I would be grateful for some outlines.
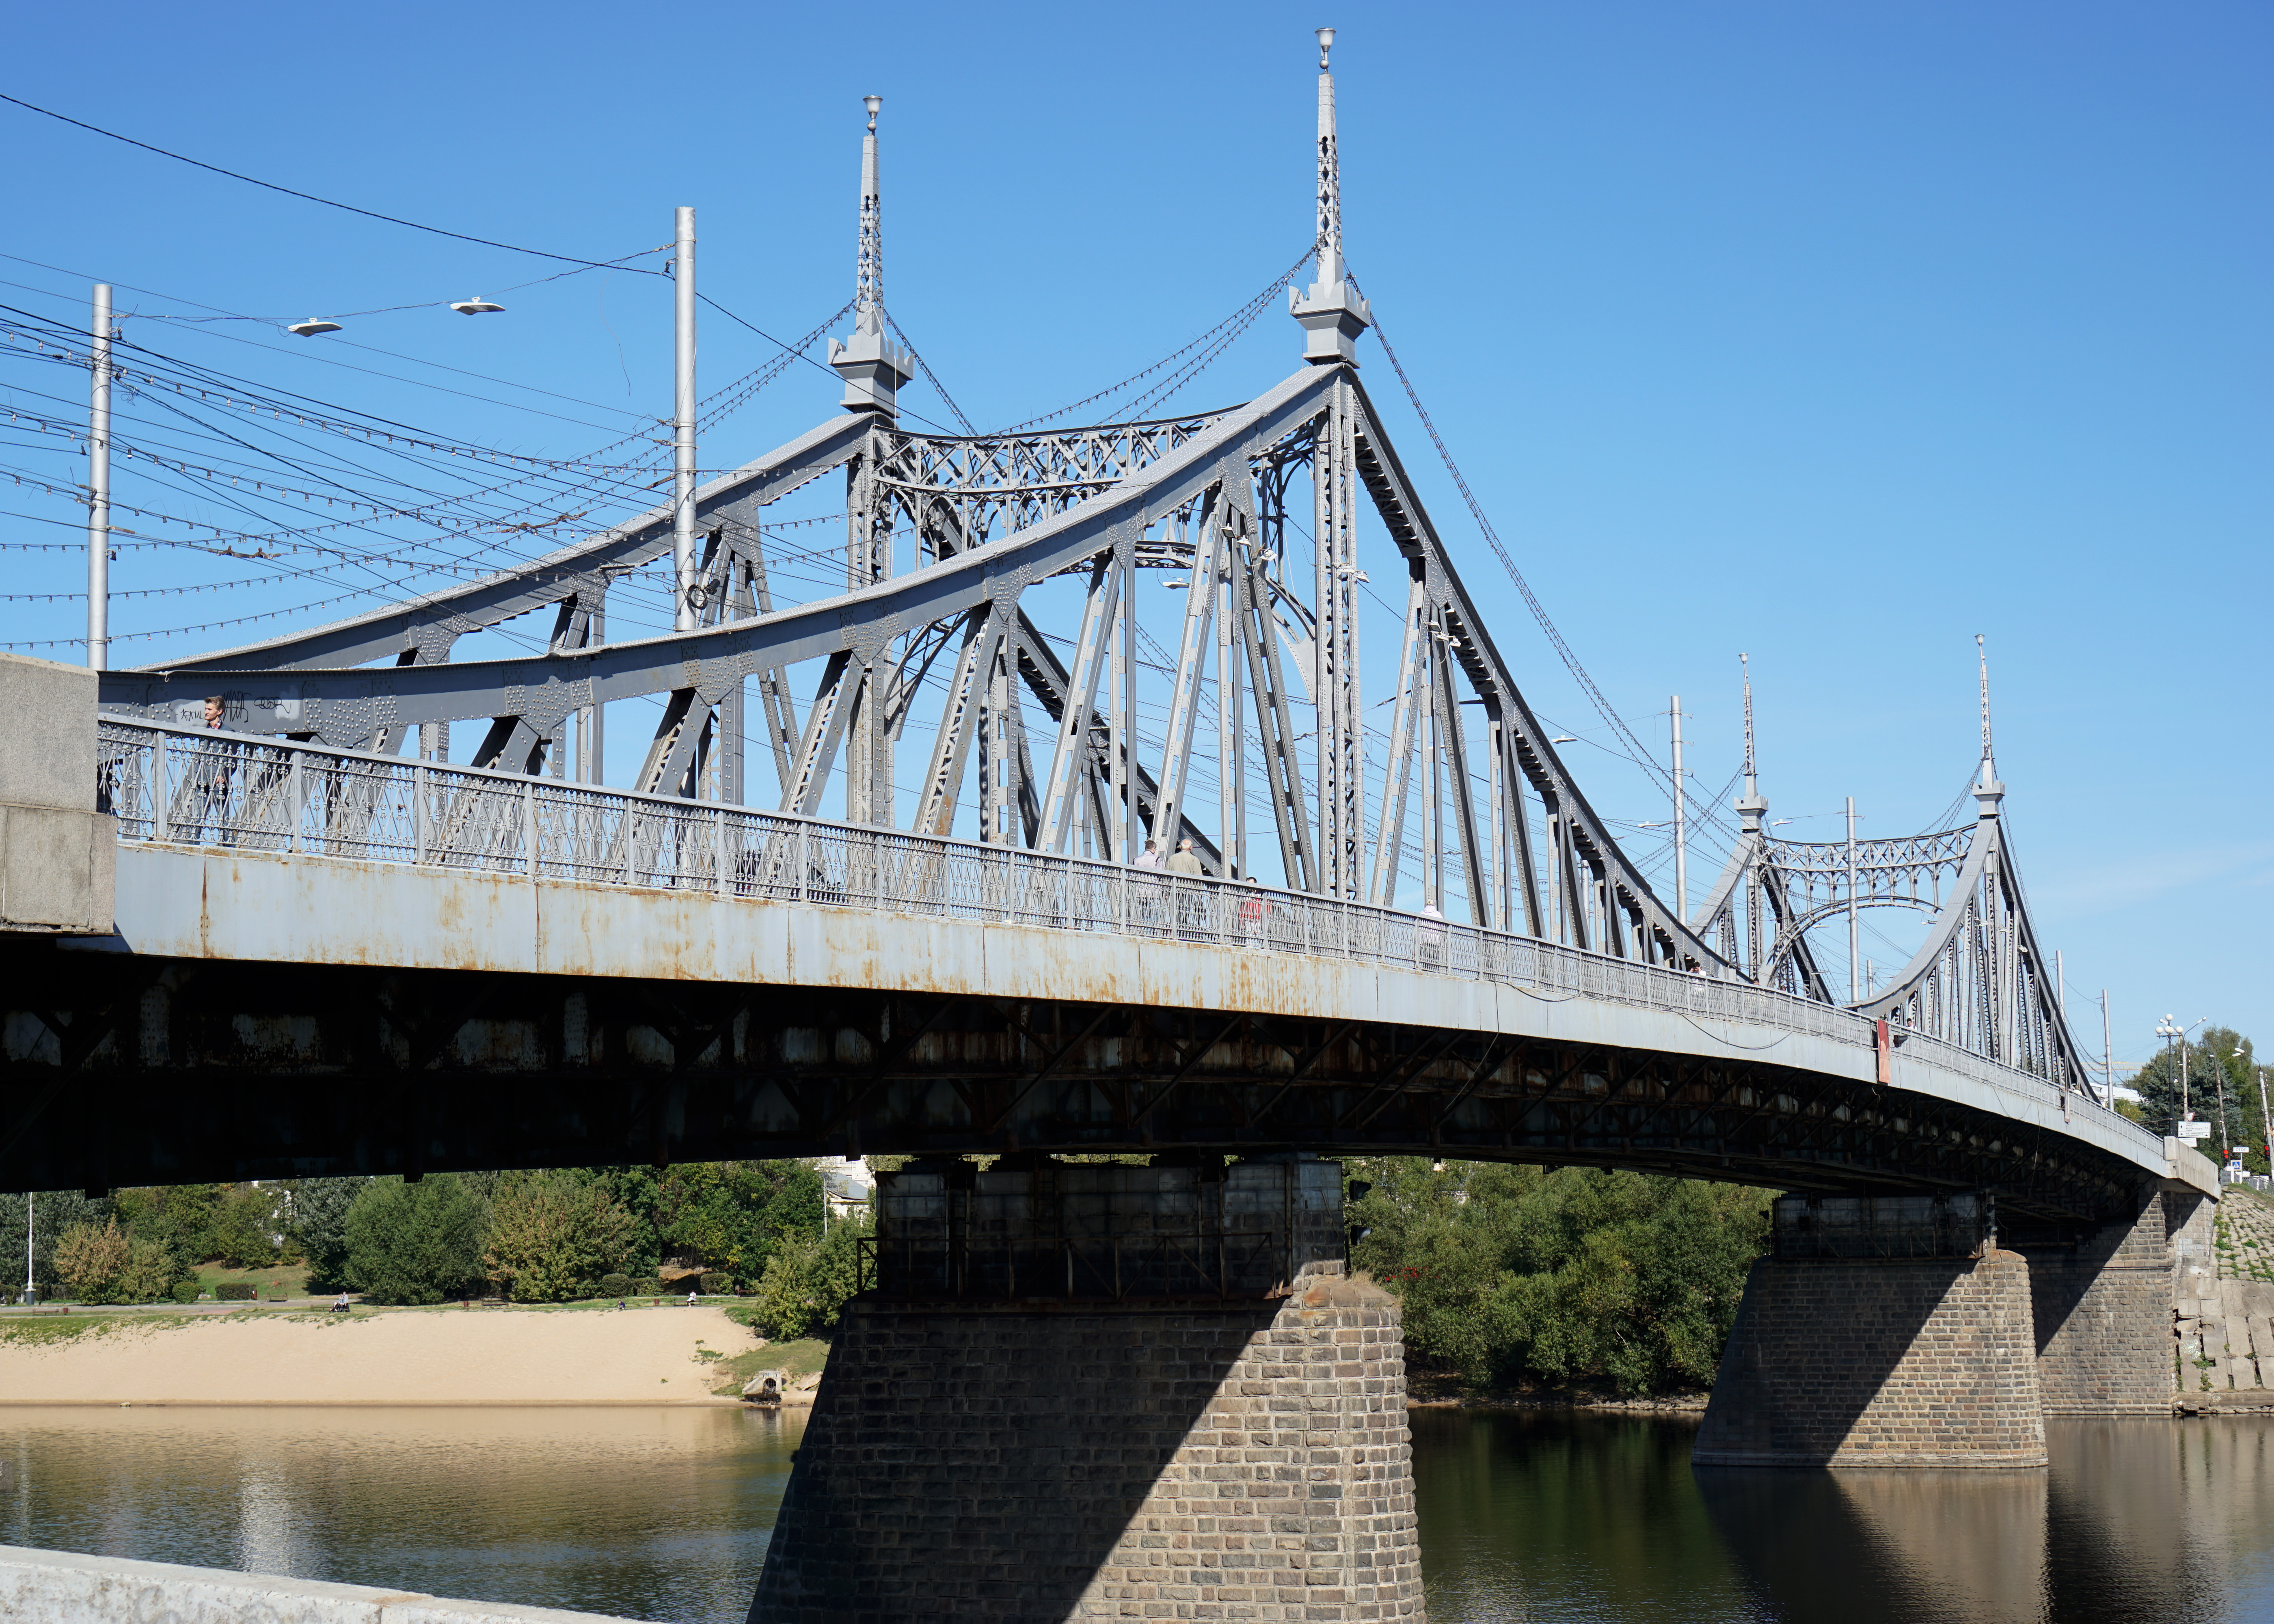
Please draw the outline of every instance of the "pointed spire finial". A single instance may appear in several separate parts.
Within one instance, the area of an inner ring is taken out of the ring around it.
[[[1980,692],[1981,763],[1979,779],[1975,793],[1983,816],[1993,816],[2005,790],[1995,771],[1992,737],[1992,711],[1984,635],[1977,634]]]
[[[1733,807],[1741,813],[1743,832],[1760,833],[1767,803],[1758,793],[1753,699],[1750,678],[1749,655],[1741,651],[1740,658],[1743,685],[1743,793]]]
[[[1370,308],[1350,284],[1344,271],[1335,87],[1328,57],[1336,31],[1329,26],[1315,30],[1320,49],[1317,140],[1317,233],[1314,252],[1314,280],[1305,296],[1290,287],[1290,311],[1306,331],[1305,358],[1317,363],[1356,362],[1355,341],[1371,324]]]
[[[913,376],[914,365],[907,353],[885,337],[882,277],[881,207],[877,122],[883,98],[873,94],[862,98],[868,118],[863,140],[855,329],[847,342],[831,341],[830,365],[847,380],[841,403],[850,410],[873,410],[896,416],[898,389]]]

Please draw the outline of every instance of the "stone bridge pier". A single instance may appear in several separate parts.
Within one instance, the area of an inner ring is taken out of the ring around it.
[[[2216,1180],[2205,1159],[2167,1140],[2173,1177],[2140,1189],[2129,1209],[2101,1225],[2032,1228],[2001,1235],[1993,1197],[1781,1197],[1773,1204],[1773,1251],[1752,1268],[1692,1456],[1698,1466],[2043,1467],[2046,1417],[2170,1416],[2177,1393],[2173,1317],[2175,1260],[2205,1250]]]
[[[863,1261],[868,1289],[847,1306],[794,1469],[749,1616],[754,1624],[1157,1617],[1328,1620],[1422,1619],[1399,1314],[1394,1297],[1346,1274],[1340,1166],[1309,1157],[1158,1157],[1150,1168],[1020,1154],[981,1170],[967,1161],[920,1161],[879,1177],[877,1231]]]

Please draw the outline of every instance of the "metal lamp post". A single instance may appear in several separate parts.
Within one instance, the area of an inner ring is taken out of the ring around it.
[[[2156,1029],[2157,1034],[2170,1042],[2177,1041],[2180,1074],[2181,1115],[2180,1120],[2183,1123],[2194,1121],[2189,1087],[2187,1046],[2186,1040],[2190,1032],[2207,1022],[2208,1016],[2184,1026],[2177,1024],[2174,1017],[2167,1013]]]

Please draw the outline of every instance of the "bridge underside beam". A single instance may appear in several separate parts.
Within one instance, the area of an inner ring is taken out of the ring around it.
[[[1993,1192],[2009,1222],[2076,1229],[2135,1211],[2138,1170],[2062,1135],[1953,1102],[1745,1059],[1709,1059],[1385,1021],[1183,1011],[1141,1004],[805,987],[178,959],[67,950],[46,940],[0,941],[0,1189],[102,1187],[221,1179],[850,1154],[1314,1149],[1630,1168],[1810,1192]]]

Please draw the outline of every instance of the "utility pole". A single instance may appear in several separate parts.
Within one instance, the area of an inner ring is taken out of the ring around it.
[[[674,631],[697,629],[696,581],[696,385],[697,335],[695,263],[696,237],[694,207],[681,206],[676,209],[674,270],[675,290],[674,401]]]
[[[2102,1103],[2113,1110],[2112,1055],[2112,1035],[2109,1010],[2107,989],[2103,989],[2099,1000],[2104,1017],[2104,1098]]]
[[[2185,1027],[2179,1026],[2172,1016],[2167,1013],[2157,1028],[2157,1034],[2170,1041],[2177,1039],[2182,1123],[2194,1121],[2189,1088],[2187,1035],[2196,1026],[2204,1024],[2206,1017]]]
[[[2224,1086],[2228,1067],[2238,1056],[2239,1051],[2231,1049],[2225,1063],[2219,1068],[2218,1092],[2221,1154],[2219,1160],[2223,1167],[2232,1159],[2233,1151],[2232,1138],[2228,1130],[2228,1122]]]
[[[26,1271],[24,1295],[21,1300],[27,1306],[31,1304],[35,1289],[34,1275],[34,1194],[28,1190],[26,1194]]]
[[[1673,823],[1675,870],[1675,883],[1677,918],[1688,921],[1686,847],[1686,803],[1683,769],[1683,745],[1679,695],[1669,696],[1673,786]]]
[[[110,284],[97,283],[93,287],[88,485],[88,593],[87,651],[88,667],[98,672],[108,668],[108,585],[110,529],[109,522],[109,488],[111,345],[113,328]]]
[[[1861,1002],[1858,978],[1860,958],[1859,917],[1856,891],[1857,877],[1855,801],[1853,796],[1846,798],[1849,962],[1851,1004]]]
[[[2262,1102],[2262,1129],[2270,1173],[2274,1173],[2274,1124],[2269,1124],[2264,1068],[2260,1066],[2257,1070],[2257,1079]]]

